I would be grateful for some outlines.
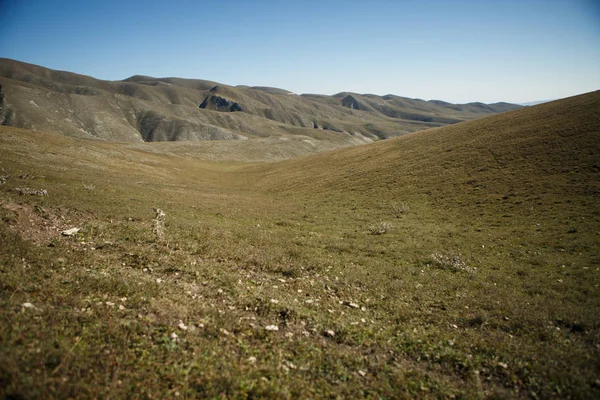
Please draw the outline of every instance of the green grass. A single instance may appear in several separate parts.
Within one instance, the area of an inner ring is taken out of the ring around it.
[[[180,157],[108,143],[86,142],[57,135],[2,127],[0,174],[11,176],[0,189],[0,393],[6,398],[124,398],[334,398],[338,397],[399,398],[555,397],[592,398],[600,396],[600,273],[598,188],[598,94],[594,94],[379,143],[281,163],[254,165],[201,162],[193,154]],[[166,212],[164,238],[153,235],[153,206]],[[22,196],[15,188],[48,189],[48,196]],[[385,234],[373,235],[371,227],[382,222],[392,225]],[[60,237],[60,230],[75,226],[83,229],[74,237]],[[407,204],[404,213],[393,205]],[[278,331],[264,329],[276,324]]]

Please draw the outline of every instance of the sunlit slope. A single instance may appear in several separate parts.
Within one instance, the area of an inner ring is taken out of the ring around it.
[[[31,398],[57,395],[98,397],[201,398],[225,397],[284,398],[599,398],[600,322],[600,213],[598,207],[598,92],[479,121],[413,134],[405,138],[283,162],[257,165],[200,161],[199,152],[210,151],[220,158],[220,147],[192,147],[179,143],[117,143],[67,137],[57,134],[0,126],[0,293],[0,355],[0,397]],[[74,238],[60,233],[74,226],[82,229]],[[156,223],[155,206],[165,211],[164,223]],[[239,153],[258,160],[259,147]],[[47,195],[29,195],[43,189]]]
[[[593,206],[593,199],[600,191],[600,91],[468,122],[416,133],[387,141],[259,167],[264,176],[258,184],[269,190],[329,194],[349,192],[364,195],[374,201],[393,198],[417,197],[477,207],[490,202],[511,203],[515,208],[534,207],[543,202],[565,201],[576,197],[581,199],[583,205]]]

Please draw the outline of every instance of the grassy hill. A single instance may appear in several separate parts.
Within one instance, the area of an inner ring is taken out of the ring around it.
[[[8,59],[0,59],[0,84],[4,90],[4,109],[0,117],[5,125],[56,132],[75,137],[131,142],[264,139],[279,140],[278,145],[293,153],[297,146],[285,143],[286,139],[310,141],[312,145],[304,152],[317,152],[396,136],[415,131],[480,117],[520,107],[516,105],[502,104],[485,105],[478,103],[459,105],[398,97],[351,94],[342,94],[331,96],[297,95],[282,89],[264,87],[230,86],[211,81],[175,78],[156,78],[136,75],[122,81],[104,81],[68,72],[53,70]]]
[[[208,162],[181,143],[120,143],[95,141],[5,126],[0,127],[0,217],[0,393],[6,398],[57,397],[171,398],[224,397],[244,398],[397,397],[596,398],[600,393],[600,297],[599,210],[600,91],[367,145],[274,163]],[[75,226],[81,230],[72,237],[59,232]],[[159,207],[166,215],[157,218],[152,207]]]

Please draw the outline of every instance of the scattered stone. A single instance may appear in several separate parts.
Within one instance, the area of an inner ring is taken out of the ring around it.
[[[323,333],[324,336],[327,337],[331,337],[331,338],[335,337],[335,332],[332,330],[324,330]]]
[[[161,278],[157,278],[156,281],[156,283],[160,284],[162,281],[162,279]]]
[[[127,308],[121,304],[118,308],[120,309],[118,310],[124,310]]]
[[[24,308],[35,308],[35,307],[32,303],[26,302],[27,303],[23,303],[22,306]]]
[[[347,301],[343,301],[343,305],[347,306],[351,308],[355,308],[358,309],[359,307],[359,305],[353,302]]]
[[[271,331],[278,331],[279,329],[280,328],[276,325],[269,325],[265,327],[266,330]]]
[[[78,228],[74,227],[63,231],[60,233],[64,236],[72,236],[76,234],[80,231],[80,228]]]
[[[298,368],[291,362],[290,361],[286,361],[286,364],[288,368],[294,370]]]
[[[47,196],[48,194],[47,190],[43,189],[20,188],[19,188],[15,188],[15,191],[19,193],[21,195],[32,195],[43,196]]]
[[[271,299],[270,302],[274,304],[278,304],[279,302],[279,301],[275,299]]]
[[[106,305],[111,307],[115,306],[115,303],[111,302],[105,302]]]
[[[257,362],[257,358],[253,356],[250,357],[246,360],[251,364],[255,364]]]
[[[366,372],[362,371],[363,370],[358,370],[357,373],[361,376],[363,377],[366,376]]]
[[[184,322],[180,320],[178,326],[178,328],[184,331],[188,330],[188,326],[187,326],[183,323]]]
[[[174,332],[173,331],[170,335],[170,337],[173,341],[177,341],[178,339],[178,335]]]

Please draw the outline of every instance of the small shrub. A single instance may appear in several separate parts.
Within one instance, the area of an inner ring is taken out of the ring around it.
[[[408,205],[404,202],[403,202],[399,204],[396,202],[392,202],[391,207],[392,211],[397,218],[399,218],[401,214],[402,215],[408,213],[409,209]]]
[[[382,221],[377,224],[370,226],[369,231],[370,229],[370,234],[375,235],[380,235],[388,233],[391,229],[392,228],[392,224],[387,222]]]
[[[432,261],[433,265],[443,269],[458,270],[474,273],[477,269],[469,266],[464,258],[461,253],[455,255],[451,255],[439,253],[435,253],[430,256]]]
[[[157,208],[153,208],[153,209],[155,213],[155,217],[153,221],[153,232],[156,236],[158,240],[162,240],[164,236],[164,218],[166,215],[161,209]]]

